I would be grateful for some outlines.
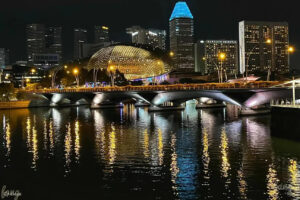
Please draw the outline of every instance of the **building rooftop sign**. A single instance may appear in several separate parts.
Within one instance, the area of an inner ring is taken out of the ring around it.
[[[171,16],[169,20],[172,21],[173,19],[180,18],[186,18],[193,19],[193,16],[186,2],[180,1],[178,2],[177,2],[175,6]]]

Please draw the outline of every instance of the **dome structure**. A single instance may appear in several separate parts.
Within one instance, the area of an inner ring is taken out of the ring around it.
[[[116,45],[108,47],[101,49],[92,56],[89,62],[88,67],[89,70],[95,69],[106,70],[112,66],[124,74],[125,78],[129,80],[141,79],[149,77],[155,77],[167,73],[170,69],[169,65],[156,56],[155,57],[154,53],[144,49],[132,46],[124,45]]]

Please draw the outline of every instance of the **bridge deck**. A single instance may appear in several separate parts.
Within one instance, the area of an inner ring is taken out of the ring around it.
[[[134,92],[147,91],[177,91],[196,90],[194,91],[201,90],[212,90],[245,89],[269,89],[273,86],[278,85],[279,82],[254,82],[245,84],[237,83],[217,83],[195,84],[187,84],[165,85],[143,86],[126,86],[106,87],[84,88],[75,88],[53,89],[26,89],[20,90],[20,92],[31,93],[69,93],[78,93],[101,92],[123,92],[130,91]]]

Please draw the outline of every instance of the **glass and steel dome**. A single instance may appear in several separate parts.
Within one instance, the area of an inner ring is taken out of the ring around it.
[[[88,70],[95,69],[106,70],[112,66],[124,74],[125,78],[129,80],[139,79],[158,76],[167,73],[170,68],[169,65],[164,62],[156,56],[151,52],[147,50],[140,48],[132,46],[122,45],[115,45],[117,46],[112,46],[104,48],[95,53],[91,58],[88,65]]]

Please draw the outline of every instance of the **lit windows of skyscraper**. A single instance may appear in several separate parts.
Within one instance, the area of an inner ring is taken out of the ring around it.
[[[236,75],[238,72],[238,45],[237,41],[231,40],[204,40],[206,41],[200,40],[195,45],[195,72],[201,72],[203,75],[217,73],[217,67],[220,67],[221,65],[219,58],[220,53],[225,53],[226,59],[222,63],[222,67],[226,70],[226,74],[230,76]]]
[[[33,65],[39,67],[46,68],[50,68],[55,65],[57,66],[61,60],[62,54],[62,39],[61,41],[62,27],[46,27],[42,24],[30,24],[26,26],[27,44],[27,50],[28,62],[29,66]],[[46,58],[55,57],[55,61],[46,59]]]
[[[62,57],[62,27],[48,27],[46,30],[45,38],[46,40],[46,53],[53,54],[58,54],[61,61]]]
[[[176,4],[171,16],[169,20],[170,38],[170,49],[174,54],[173,58],[175,62],[175,70],[179,71],[188,72],[194,72],[194,64],[193,49],[194,41],[193,43],[194,31],[194,24],[193,17],[188,6],[185,2],[180,1],[176,3]]]
[[[4,48],[0,48],[0,68],[3,68],[1,69],[5,68],[5,66],[9,64],[9,50]]]
[[[33,62],[33,58],[34,54],[44,53],[46,45],[45,44],[45,26],[42,24],[30,24],[26,26],[27,44],[27,54],[28,60],[31,64]]]
[[[288,51],[289,41],[289,30],[287,22],[263,22],[243,21],[239,22],[240,63],[240,72],[244,74],[247,70],[249,74],[250,73],[261,72],[266,72],[269,70],[281,74],[289,72],[289,55]]]
[[[103,43],[108,42],[110,41],[109,36],[109,27],[105,26],[95,26],[94,29],[94,43]]]
[[[83,44],[86,44],[87,42],[87,30],[85,29],[77,28],[75,29],[74,30],[74,59],[80,59],[84,57],[83,52]]]
[[[148,45],[154,48],[154,49],[157,48],[164,50],[166,49],[166,32],[165,30],[151,29],[145,29],[139,26],[135,26],[131,27],[126,29],[126,30],[128,34],[130,34],[132,42],[132,43],[137,44],[143,44]]]

